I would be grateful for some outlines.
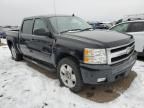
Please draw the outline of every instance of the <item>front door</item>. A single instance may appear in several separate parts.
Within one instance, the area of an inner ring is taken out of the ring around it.
[[[33,29],[33,33],[32,37],[31,46],[32,56],[37,59],[43,61],[50,63],[52,63],[51,57],[52,55],[52,51],[53,47],[54,39],[50,38],[49,36],[43,35],[39,35],[37,32],[37,30],[42,30],[46,32],[49,32],[49,30],[47,26],[47,23],[43,21],[45,20],[38,18],[36,20],[35,18]]]

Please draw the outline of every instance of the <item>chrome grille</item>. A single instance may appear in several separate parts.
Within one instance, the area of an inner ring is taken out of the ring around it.
[[[108,64],[115,64],[125,60],[129,58],[133,53],[135,48],[134,42],[135,41],[131,42],[128,44],[123,45],[116,47],[111,48],[107,48],[107,52]]]

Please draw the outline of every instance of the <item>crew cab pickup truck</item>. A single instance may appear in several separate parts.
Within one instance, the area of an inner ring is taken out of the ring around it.
[[[52,15],[48,16],[38,16],[25,18],[22,23],[20,31],[11,31],[7,32],[7,42],[12,55],[12,58],[17,61],[23,59],[30,61],[46,68],[56,70],[59,80],[61,85],[70,88],[73,92],[77,92],[81,90],[84,84],[91,84],[89,85],[98,84],[112,82],[120,78],[127,76],[134,64],[136,60],[137,55],[134,49],[135,45],[134,44],[135,42],[133,36],[120,33],[114,31],[94,30],[92,28],[89,24],[80,18],[75,16],[56,15]]]

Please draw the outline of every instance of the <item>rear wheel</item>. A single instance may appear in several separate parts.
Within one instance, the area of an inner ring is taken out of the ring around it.
[[[64,86],[68,87],[71,91],[76,92],[80,91],[82,89],[83,85],[82,79],[81,77],[80,70],[78,65],[75,61],[74,59],[70,58],[65,58],[61,60],[58,65],[57,70],[59,79],[62,86]]]
[[[19,54],[16,50],[13,45],[12,45],[10,49],[11,50],[12,58],[17,61],[23,60],[22,59],[22,54]]]

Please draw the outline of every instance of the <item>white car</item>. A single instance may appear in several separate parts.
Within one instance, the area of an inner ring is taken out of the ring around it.
[[[135,21],[130,21],[124,22],[114,26],[111,28],[109,29],[112,30],[124,33],[130,34],[134,36],[135,40],[135,47],[137,52],[139,52],[139,55],[142,56],[143,55],[144,57],[144,20],[139,20]]]

